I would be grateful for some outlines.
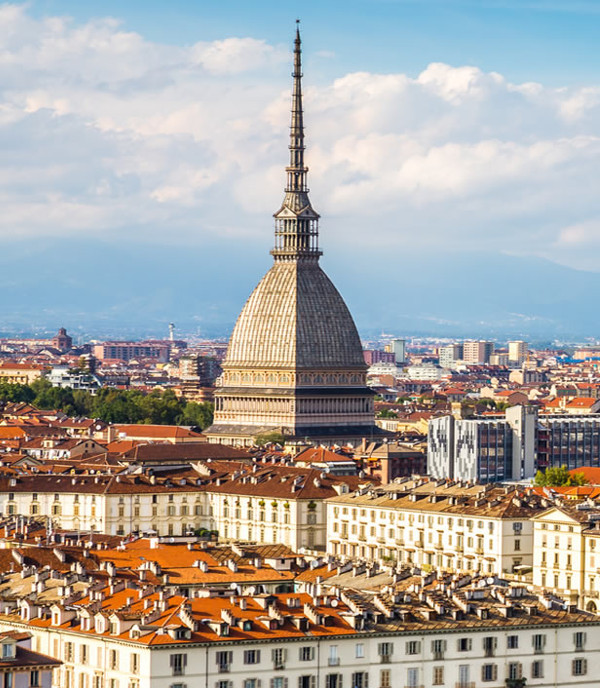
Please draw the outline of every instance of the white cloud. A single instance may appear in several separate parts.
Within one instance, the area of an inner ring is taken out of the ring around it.
[[[183,47],[157,44],[123,28],[115,18],[100,18],[81,25],[68,17],[32,18],[25,5],[0,5],[0,190],[0,236],[54,236],[84,233],[117,239],[124,233],[166,241],[201,241],[210,233],[218,236],[261,237],[267,249],[271,214],[281,200],[287,151],[290,57],[287,50],[253,37],[230,38]],[[328,251],[340,241],[390,247],[401,257],[434,247],[449,251],[461,246],[541,255],[572,265],[600,269],[600,257],[596,258],[600,202],[595,184],[600,161],[600,85],[591,84],[578,88],[549,88],[537,83],[511,84],[502,76],[475,67],[432,63],[414,79],[404,74],[351,73],[316,88],[317,78],[305,77],[305,100],[310,181],[314,204],[323,215],[324,245]]]

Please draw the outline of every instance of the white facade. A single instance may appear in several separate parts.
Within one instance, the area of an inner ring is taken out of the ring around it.
[[[271,640],[252,640],[239,643],[228,641],[187,644],[167,641],[155,646],[62,628],[37,628],[0,619],[0,629],[26,629],[34,634],[34,649],[61,658],[65,665],[54,673],[53,688],[171,688],[205,686],[220,688],[257,688],[261,686],[277,688],[332,688],[377,686],[383,688],[433,686],[457,686],[467,688],[504,685],[506,679],[525,677],[528,685],[591,688],[597,685],[595,668],[600,661],[600,634],[598,625],[553,624],[482,627],[403,632],[359,633],[325,637],[285,638],[284,634],[274,634]]]
[[[331,555],[382,562],[394,562],[458,571],[475,571],[499,575],[512,572],[516,566],[531,566],[533,562],[533,523],[526,516],[507,518],[487,516],[484,508],[480,514],[474,514],[472,509],[458,514],[455,500],[448,504],[450,514],[434,510],[437,502],[430,502],[428,497],[422,498],[409,508],[395,505],[393,499],[376,499],[374,503],[365,496],[354,499],[328,499],[328,551]],[[378,504],[382,500],[387,504]]]
[[[44,517],[50,520],[54,527],[69,530],[93,531],[113,535],[124,535],[134,532],[142,533],[152,531],[161,535],[178,536],[199,530],[217,531],[221,540],[238,540],[260,543],[282,543],[297,551],[303,547],[325,549],[326,527],[326,509],[323,499],[274,498],[260,494],[260,485],[256,490],[256,496],[249,496],[206,491],[195,489],[171,491],[162,487],[155,492],[103,492],[91,493],[78,490],[81,478],[61,478],[54,492],[37,492],[29,491],[0,492],[0,514]]]

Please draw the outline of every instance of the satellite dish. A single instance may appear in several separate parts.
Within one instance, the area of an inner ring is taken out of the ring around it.
[[[336,607],[337,607],[339,603],[337,599],[333,599],[331,602],[331,606],[335,608]]]

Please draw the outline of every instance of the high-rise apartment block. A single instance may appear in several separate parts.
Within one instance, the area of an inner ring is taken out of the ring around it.
[[[508,341],[508,355],[509,363],[514,366],[519,366],[523,364],[527,358],[528,348],[528,343],[522,340]]]
[[[440,348],[438,352],[439,358],[439,363],[442,368],[453,368],[457,361],[461,360],[463,357],[463,345],[455,343]]]
[[[494,351],[494,343],[490,341],[480,340],[478,341],[466,341],[463,345],[463,359],[465,363],[477,365],[478,364],[487,364]]]
[[[389,346],[391,351],[394,355],[396,364],[399,365],[406,363],[406,340],[402,339],[393,339]]]

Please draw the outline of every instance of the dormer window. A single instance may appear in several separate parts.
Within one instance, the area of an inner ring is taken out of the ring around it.
[[[16,656],[16,644],[11,641],[2,643],[2,659],[14,659]]]

